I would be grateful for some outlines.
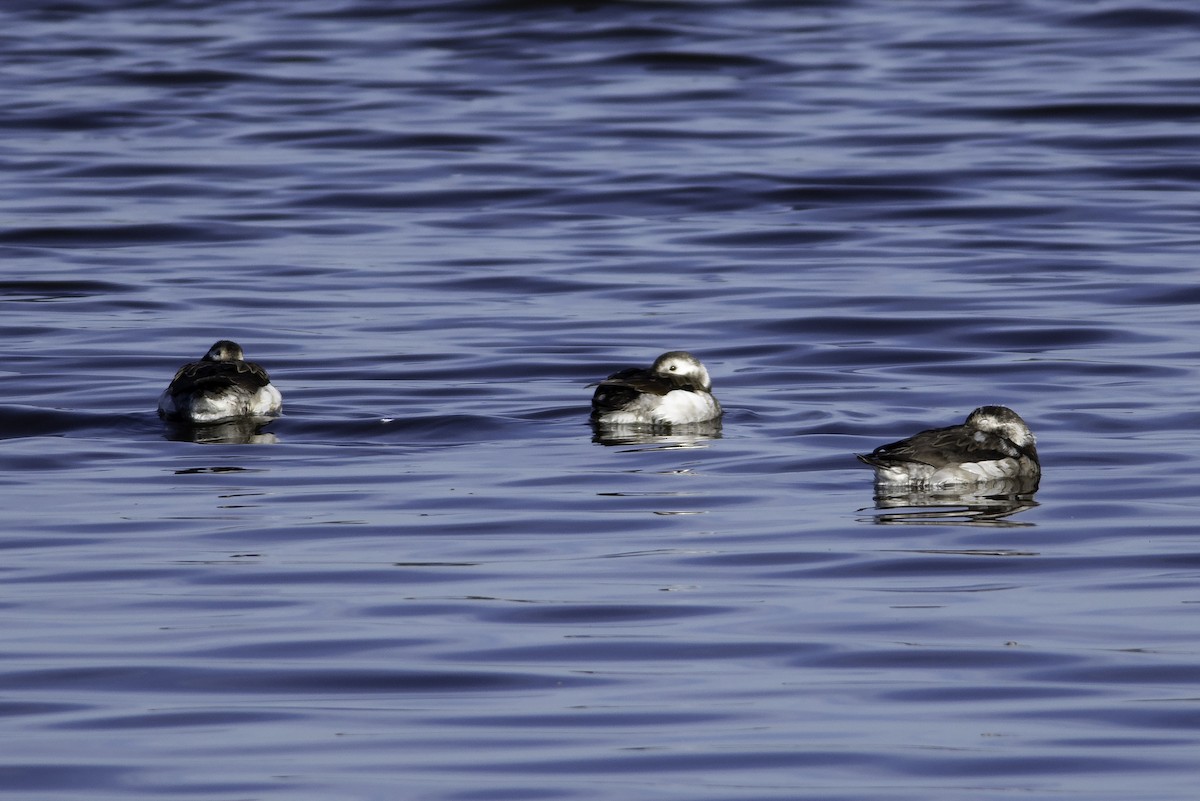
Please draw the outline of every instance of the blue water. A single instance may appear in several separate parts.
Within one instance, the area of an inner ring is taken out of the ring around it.
[[[5,3],[0,11],[0,329],[5,351],[0,409],[0,797],[18,799],[487,799],[914,799],[1195,799],[1200,733],[1200,518],[1198,409],[1200,13],[1186,2],[686,3],[87,2]],[[931,426],[951,425],[985,402],[1012,405],[1036,431],[1045,475],[1033,497],[874,499],[870,473],[852,455]],[[604,441],[587,426],[589,382],[677,347],[703,358],[727,415],[717,432]],[[175,369],[227,336],[270,370],[286,412],[262,431],[227,429],[200,443],[159,421],[153,406]]]

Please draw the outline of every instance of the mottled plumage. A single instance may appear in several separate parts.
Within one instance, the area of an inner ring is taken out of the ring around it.
[[[180,368],[160,397],[158,406],[160,414],[169,419],[201,424],[207,424],[248,417],[263,417],[277,415],[281,409],[281,395],[271,383],[267,371],[258,364],[245,361],[242,347],[229,340],[220,340],[213,345],[201,360],[187,364]]]
[[[658,357],[650,368],[626,368],[597,383],[592,402],[592,419],[598,423],[612,425],[677,425],[710,421],[721,416],[721,407],[711,392],[711,380],[703,364],[691,354],[681,351],[671,351]]]
[[[877,484],[932,487],[978,483],[1010,478],[1035,479],[1040,478],[1040,467],[1034,435],[1018,414],[1004,406],[983,406],[972,412],[964,424],[923,431],[909,438],[879,447],[870,454],[857,454],[858,458],[875,469]]]

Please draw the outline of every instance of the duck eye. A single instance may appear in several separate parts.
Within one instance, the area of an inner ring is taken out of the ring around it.
[[[671,365],[669,369],[669,370],[673,372],[677,370],[677,365]]]

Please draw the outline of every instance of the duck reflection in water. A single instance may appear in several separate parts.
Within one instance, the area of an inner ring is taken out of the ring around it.
[[[1041,469],[1034,435],[1019,414],[1004,406],[982,406],[971,413],[963,424],[922,431],[909,438],[881,446],[868,454],[858,454],[856,458],[875,469],[876,504],[879,509],[909,509],[913,511],[876,516],[877,522],[969,522],[997,524],[1012,514],[1037,505],[1031,500],[1040,483]]]
[[[697,448],[706,447],[708,442],[722,436],[721,420],[670,426],[660,426],[640,424],[605,424],[593,420],[593,442],[607,446],[643,446],[660,449],[675,448]]]
[[[263,431],[264,426],[270,421],[260,419],[238,419],[214,424],[200,425],[176,421],[166,421],[165,438],[172,441],[191,442],[202,444],[276,444],[280,441],[274,433]]]
[[[934,491],[899,487],[876,487],[875,508],[884,511],[871,517],[871,522],[883,524],[965,524],[1004,527],[1031,526],[1035,524],[1008,519],[1013,515],[1038,506],[1033,497],[1038,488],[1038,480],[1034,478],[1002,479]]]

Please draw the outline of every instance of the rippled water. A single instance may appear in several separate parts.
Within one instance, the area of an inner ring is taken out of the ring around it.
[[[470,3],[114,2],[6,3],[1,11],[0,237],[4,391],[1,401],[0,796],[16,798],[377,799],[1194,799],[1200,727],[1200,555],[1197,438],[1198,12],[1188,3],[776,3]],[[870,475],[851,455],[926,427],[955,423],[984,402],[1014,406],[1038,433],[1045,475],[1034,497],[873,499]],[[654,439],[596,440],[587,424],[588,382],[676,347],[703,357],[727,413],[719,431]],[[158,421],[154,401],[176,367],[227,336],[270,369],[286,409],[250,446],[235,429],[204,445]]]

